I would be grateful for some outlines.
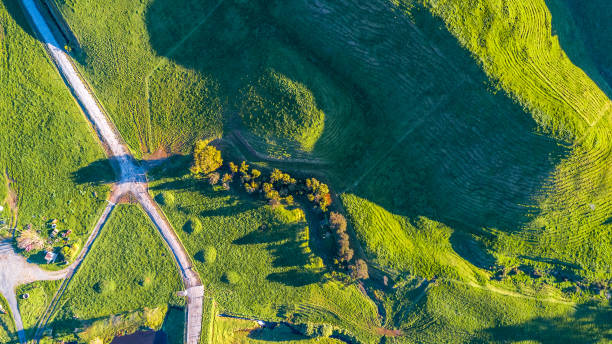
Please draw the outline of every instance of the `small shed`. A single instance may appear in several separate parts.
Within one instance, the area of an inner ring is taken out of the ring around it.
[[[52,251],[47,251],[45,257],[45,261],[46,259],[47,264],[50,264],[56,261],[58,255]]]

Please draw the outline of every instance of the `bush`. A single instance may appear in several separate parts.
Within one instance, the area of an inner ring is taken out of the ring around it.
[[[211,264],[215,262],[217,257],[217,252],[215,247],[208,245],[210,246],[203,247],[205,248],[196,253],[195,258],[202,263]]]
[[[357,259],[354,265],[351,265],[349,268],[351,272],[351,277],[357,280],[364,280],[369,278],[368,266],[367,265],[365,261],[361,259]]]
[[[100,282],[98,282],[95,286],[94,284],[94,289],[97,293],[104,294],[109,294],[116,290],[116,285],[114,281],[112,280],[104,280]]]
[[[17,239],[17,244],[19,249],[26,250],[26,249],[31,250],[41,250],[44,246],[44,242],[42,238],[38,234],[34,229],[28,228],[20,233],[19,237]]]
[[[219,173],[218,172],[214,172],[208,175],[208,181],[210,185],[216,185],[219,181],[221,177]]]
[[[155,198],[157,202],[163,205],[166,205],[170,206],[174,204],[175,200],[174,196],[171,192],[165,191],[156,196]]]
[[[222,280],[227,283],[231,285],[234,285],[239,283],[241,279],[239,275],[239,274],[234,271],[228,271],[222,276]]]
[[[145,287],[146,288],[152,285],[152,284],[154,277],[151,273],[145,273],[142,278],[138,281],[138,283],[141,287]]]
[[[202,224],[200,220],[196,217],[192,217],[186,222],[184,227],[187,232],[192,233],[199,233],[202,229]]]

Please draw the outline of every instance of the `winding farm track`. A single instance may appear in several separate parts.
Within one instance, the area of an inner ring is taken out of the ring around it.
[[[38,36],[61,75],[85,114],[106,150],[108,156],[121,176],[113,189],[109,203],[95,227],[79,257],[69,268],[53,273],[47,273],[28,264],[23,259],[20,263],[26,271],[32,271],[32,279],[22,280],[15,279],[14,283],[0,290],[8,300],[14,315],[20,341],[24,344],[25,338],[14,291],[17,285],[45,279],[65,279],[40,322],[36,334],[36,341],[40,338],[66,287],[89,251],[115,205],[116,201],[126,194],[131,194],[136,198],[157,228],[171,251],[179,268],[186,289],[182,294],[187,297],[186,309],[185,344],[198,344],[201,331],[203,288],[200,278],[192,268],[191,259],[166,218],[148,192],[148,186],[144,169],[138,165],[111,122],[103,112],[85,83],[79,76],[69,58],[60,48],[57,40],[34,0],[22,0],[22,6]],[[22,273],[23,276],[30,276]]]

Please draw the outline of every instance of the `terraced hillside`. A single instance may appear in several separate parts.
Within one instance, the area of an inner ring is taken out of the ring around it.
[[[97,213],[104,205],[108,189],[104,186],[93,186],[79,181],[75,177],[82,168],[104,157],[102,150],[97,144],[89,126],[47,57],[43,48],[32,35],[17,1],[2,1],[0,5],[0,86],[0,205],[3,209],[0,213],[0,236],[13,233],[3,232],[4,227],[21,229],[30,224],[46,238],[49,230],[48,221],[58,219],[58,230],[72,230],[74,242],[84,241],[96,218]],[[36,256],[39,262],[43,261],[41,256]]]

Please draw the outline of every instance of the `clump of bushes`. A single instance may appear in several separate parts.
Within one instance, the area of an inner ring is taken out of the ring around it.
[[[217,255],[217,251],[215,247],[210,245],[208,245],[198,252],[196,253],[195,258],[199,261],[208,264],[212,264],[216,261]]]
[[[309,322],[305,323],[296,325],[295,329],[304,335],[310,338],[314,338],[321,337],[325,338],[329,337],[333,334],[334,330],[333,326],[329,324],[316,324]]]
[[[348,263],[352,259],[354,255],[354,251],[350,247],[350,242],[349,237],[346,231],[347,227],[347,223],[345,218],[342,214],[335,212],[331,212],[329,217],[330,227],[334,233],[336,238],[337,246],[337,252],[338,260],[343,263]]]
[[[342,214],[335,212],[331,212],[329,218],[329,225],[335,236],[337,245],[337,259],[339,264],[347,267],[351,278],[354,280],[359,280],[368,279],[369,275],[367,263],[362,259],[358,259],[351,263],[354,257],[354,251],[350,246],[349,236],[346,231],[347,229],[347,223],[345,218]]]
[[[116,287],[116,283],[112,280],[104,280],[100,282],[98,282],[95,286],[94,284],[94,289],[97,293],[107,295],[115,291]]]
[[[289,174],[277,169],[273,169],[267,178],[262,176],[261,171],[252,168],[244,160],[239,164],[229,161],[223,171],[223,175],[219,172],[212,172],[207,177],[210,184],[214,185],[221,181],[224,189],[229,191],[231,183],[239,176],[239,182],[247,193],[252,194],[259,193],[268,203],[272,207],[276,207],[282,204],[293,205],[295,201],[294,197],[304,197],[313,204],[315,210],[319,210],[321,218],[329,220],[329,228],[332,232],[336,241],[336,265],[348,272],[344,277],[345,281],[369,279],[367,263],[361,259],[354,260],[354,251],[350,246],[350,238],[347,232],[347,222],[343,215],[334,211],[330,211],[332,200],[328,185],[314,178],[307,178],[303,180],[298,180]],[[236,273],[228,272],[223,276],[223,280],[231,284],[238,283],[239,277]],[[201,250],[195,258],[207,263],[211,260],[206,258],[206,250]],[[185,227],[192,233],[194,223],[188,222]],[[199,165],[196,160],[194,166]],[[218,161],[222,161],[219,157]]]
[[[202,228],[202,224],[200,220],[196,217],[192,217],[186,222],[184,227],[187,232],[192,233],[197,233],[201,232]]]
[[[240,276],[237,272],[233,271],[227,271],[229,272],[224,273],[222,277],[222,280],[226,283],[231,284],[229,285],[234,285],[238,284],[241,280]]]
[[[174,195],[171,192],[165,191],[163,192],[162,192],[156,196],[156,201],[161,204],[170,206],[174,204],[175,203],[175,199]]]

